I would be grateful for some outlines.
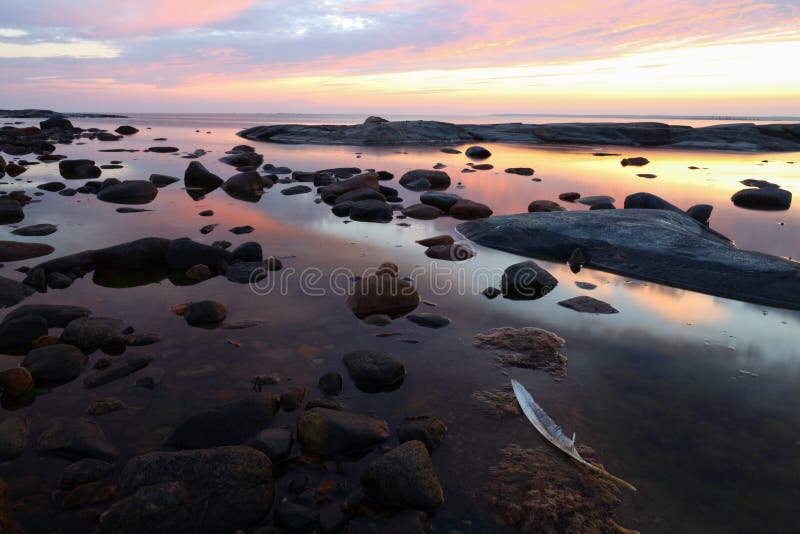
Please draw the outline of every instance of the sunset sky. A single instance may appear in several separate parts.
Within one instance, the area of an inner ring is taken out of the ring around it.
[[[556,3],[527,0],[460,1],[454,0],[213,0],[3,0],[0,22],[0,108],[41,107],[66,111],[169,112],[268,112],[462,114],[517,113],[800,115],[800,0],[759,1],[755,0],[562,0]]]

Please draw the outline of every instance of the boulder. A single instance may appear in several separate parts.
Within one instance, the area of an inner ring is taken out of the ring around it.
[[[155,359],[152,355],[130,354],[118,358],[112,359],[109,365],[86,376],[83,381],[85,388],[89,389],[98,387],[114,381],[129,375],[145,367]]]
[[[505,169],[506,173],[519,175],[524,176],[531,176],[534,174],[534,170],[532,168],[523,167],[519,168],[509,168]]]
[[[121,125],[115,129],[115,132],[122,135],[132,135],[138,133],[138,129],[132,126],[128,125]]]
[[[207,300],[205,301],[193,302],[188,305],[183,315],[188,324],[194,326],[210,325],[217,324],[223,321],[227,314],[227,307],[214,301]]]
[[[236,247],[232,253],[234,261],[251,261],[258,262],[262,261],[263,257],[262,247],[258,242],[250,241],[251,242],[246,242]]]
[[[420,195],[420,202],[428,205],[437,207],[444,212],[448,212],[453,205],[461,199],[460,195],[438,191],[426,191]]]
[[[100,168],[96,166],[94,161],[86,159],[64,159],[59,161],[59,169],[61,176],[67,179],[87,179],[96,178],[100,176],[102,172]]]
[[[368,496],[380,502],[404,508],[411,508],[423,511],[433,511],[444,504],[444,495],[428,451],[423,443],[415,439],[404,443],[372,461],[361,475],[361,484]]]
[[[150,175],[149,180],[152,184],[159,188],[164,187],[181,180],[178,178],[166,175],[154,173]]]
[[[462,220],[470,220],[484,218],[491,216],[493,212],[489,207],[484,204],[465,199],[461,199],[451,206],[448,214],[454,218]]]
[[[66,131],[71,131],[74,127],[68,119],[64,117],[52,117],[40,122],[40,130],[45,131],[55,129]]]
[[[417,440],[423,443],[430,454],[436,449],[442,441],[448,429],[444,423],[439,419],[435,417],[426,415],[421,416],[407,417],[397,426],[397,435],[400,443],[404,443],[408,441]]]
[[[558,302],[558,305],[571,309],[575,311],[584,313],[607,314],[614,314],[619,312],[614,307],[607,303],[589,296],[582,295]]]
[[[282,195],[290,196],[308,193],[312,192],[312,188],[308,186],[304,185],[296,185],[285,188],[280,191]]]
[[[29,430],[29,426],[27,418],[23,416],[12,416],[5,417],[0,424],[0,460],[7,461],[14,459],[22,453],[27,445],[27,439]]]
[[[165,440],[164,445],[177,449],[198,449],[239,444],[255,435],[271,423],[279,407],[279,400],[273,395],[259,394],[231,402],[216,408],[195,414],[179,425]]]
[[[366,276],[355,283],[352,291],[347,300],[347,305],[358,318],[364,318],[371,315],[380,314],[386,314],[393,318],[401,316],[415,309],[420,301],[419,293],[411,283],[388,274]]]
[[[406,172],[400,179],[400,184],[411,189],[423,189],[420,187],[411,187],[413,183],[417,183],[421,180],[426,180],[429,184],[428,188],[435,189],[447,189],[451,184],[451,180],[448,174],[443,171],[424,169],[419,169]]]
[[[282,461],[288,458],[290,453],[293,442],[292,433],[284,428],[275,428],[273,429],[266,429],[259,432],[251,442],[250,446],[262,452],[268,456],[272,462]]]
[[[739,207],[758,210],[787,210],[791,207],[792,192],[776,187],[762,187],[760,188],[751,188],[740,190],[731,197],[732,202]]]
[[[88,362],[88,358],[81,350],[74,346],[63,344],[54,344],[33,349],[25,357],[21,365],[29,370],[37,385],[60,384],[72,381],[80,375]]]
[[[304,450],[330,458],[336,459],[345,458],[356,458],[362,456],[389,438],[388,423],[383,419],[361,414],[325,408],[313,408],[303,413],[297,420],[297,434],[298,442]]]
[[[800,267],[797,262],[765,254],[737,249],[733,244],[685,214],[662,210],[625,209],[621,210],[577,211],[503,216],[461,224],[457,228],[463,235],[481,245],[521,255],[563,263],[579,245],[591,259],[590,267],[622,275],[724,297],[771,306],[800,309]]]
[[[72,320],[87,317],[92,313],[85,307],[66,305],[44,304],[30,304],[17,307],[4,318],[3,322],[9,321],[23,317],[32,316],[38,316],[43,318],[46,322],[48,328],[65,328]]]
[[[534,200],[529,204],[527,208],[528,212],[544,212],[561,211],[565,211],[565,208],[564,208],[555,202],[547,200]]]
[[[46,320],[38,316],[29,315],[13,318],[6,318],[0,325],[0,352],[8,354],[17,354],[24,353],[31,347],[34,340],[48,334],[48,325]]]
[[[222,185],[222,189],[230,196],[239,200],[257,202],[264,193],[264,185],[260,174],[256,171],[249,171],[237,174],[231,177]]]
[[[222,162],[235,167],[259,167],[263,162],[263,156],[255,152],[238,152],[233,154],[225,156],[218,160]]]
[[[15,235],[24,236],[44,236],[49,235],[57,231],[57,226],[50,224],[44,223],[42,224],[37,224],[15,229],[11,233]]]
[[[188,238],[179,238],[172,241],[164,254],[164,258],[167,267],[171,270],[177,270],[184,271],[198,264],[205,264],[211,269],[222,273],[233,260],[232,254],[224,249],[208,245],[195,242]]]
[[[378,200],[373,199],[357,201],[353,203],[350,208],[349,213],[350,218],[355,221],[385,223],[391,221],[393,217],[391,206],[385,202]]]
[[[72,320],[64,329],[61,334],[60,338],[62,342],[69,345],[73,345],[81,349],[84,353],[88,354],[99,348],[107,338],[111,337],[119,333],[125,326],[123,322],[117,319],[102,317],[85,317]]]
[[[441,245],[450,245],[454,243],[454,240],[452,236],[445,234],[415,241],[419,244],[426,247],[431,247]]]
[[[516,300],[531,300],[540,298],[546,295],[555,288],[558,283],[557,279],[544,269],[534,262],[529,260],[512,265],[505,269],[501,279],[501,290],[505,298]]]
[[[470,158],[475,159],[486,159],[491,156],[491,152],[487,149],[483,147],[479,146],[471,146],[465,151],[465,155]]]
[[[119,450],[110,444],[101,428],[95,423],[85,418],[71,419],[64,418],[55,421],[39,436],[36,448],[38,452],[46,453],[71,459],[94,458],[107,461],[114,461],[119,455]]]
[[[90,252],[90,257],[97,269],[137,270],[162,269],[166,267],[165,255],[172,244],[172,240],[155,237],[148,237],[96,250]]]
[[[42,243],[34,243],[10,241],[0,241],[0,262],[25,260],[50,254],[55,250],[52,246]]]
[[[25,396],[33,391],[34,383],[33,378],[28,370],[22,367],[16,367],[0,372],[0,391],[4,398],[9,398],[13,399]]]
[[[161,532],[231,532],[249,527],[262,519],[270,511],[275,493],[272,465],[268,457],[251,447],[232,446],[190,451],[168,452],[153,452],[132,458],[123,469],[119,482],[119,500],[100,517],[97,528],[99,533],[152,531]]]
[[[623,167],[628,166],[643,166],[648,164],[649,160],[644,157],[634,157],[622,159],[620,163]]]
[[[318,389],[324,394],[328,396],[337,396],[342,390],[343,381],[341,374],[334,372],[328,372],[320,377],[318,381]]]
[[[366,173],[344,180],[342,180],[321,188],[319,193],[323,201],[328,203],[332,203],[341,195],[348,192],[363,188],[369,188],[379,192],[380,190],[379,179],[379,175],[375,173]]]
[[[192,189],[204,192],[209,192],[222,185],[223,181],[220,177],[210,172],[198,161],[191,161],[184,173],[184,183],[187,189]]]
[[[703,224],[708,225],[710,221],[710,217],[713,210],[713,206],[706,204],[698,204],[692,206],[686,210],[687,215],[688,215],[699,222]]]
[[[343,362],[356,386],[363,391],[372,392],[392,390],[397,389],[402,383],[405,377],[405,367],[401,362],[385,354],[368,350],[356,350],[344,355]]]
[[[86,458],[73,463],[66,467],[59,481],[58,485],[60,490],[68,491],[87,483],[99,481],[109,475],[114,469],[114,464],[106,461],[90,458]]]
[[[158,191],[157,187],[151,182],[147,180],[127,180],[120,183],[102,188],[97,195],[98,199],[105,202],[121,204],[146,204],[152,201],[156,198]]]
[[[475,256],[475,252],[472,247],[454,243],[455,244],[445,244],[430,246],[425,252],[426,256],[434,259],[438,259],[448,261],[463,261],[471,258]]]
[[[385,201],[386,197],[381,191],[377,191],[368,187],[360,188],[349,191],[338,196],[335,201],[337,205],[343,202],[355,202],[372,199],[376,200]],[[384,189],[381,185],[380,190]]]
[[[624,204],[624,209],[654,209],[672,211],[679,213],[685,213],[680,208],[653,194],[644,192],[639,192],[626,197]]]
[[[441,216],[445,213],[440,209],[434,206],[425,204],[414,204],[402,210],[402,214],[411,218],[423,220],[432,220]]]
[[[383,118],[376,116],[370,116],[365,119],[364,124],[373,124],[384,123],[389,122],[389,121]]]

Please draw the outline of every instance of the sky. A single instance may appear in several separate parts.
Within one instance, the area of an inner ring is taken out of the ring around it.
[[[0,108],[47,108],[61,111],[130,112],[259,112],[475,115],[499,113],[732,115],[741,116],[800,116],[800,0],[759,1],[755,0],[566,0],[543,2],[528,0],[281,0],[4,0],[0,22]]]

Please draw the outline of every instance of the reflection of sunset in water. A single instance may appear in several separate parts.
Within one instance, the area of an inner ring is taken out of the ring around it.
[[[635,284],[628,284],[627,299],[631,300],[644,311],[653,313],[657,316],[677,324],[713,324],[727,321],[730,315],[723,305],[720,305],[714,297],[654,284]]]

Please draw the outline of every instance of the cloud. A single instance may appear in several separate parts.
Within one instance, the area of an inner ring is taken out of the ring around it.
[[[120,54],[115,47],[101,42],[81,40],[73,40],[68,42],[0,43],[0,58],[52,58],[103,59],[115,58]]]

